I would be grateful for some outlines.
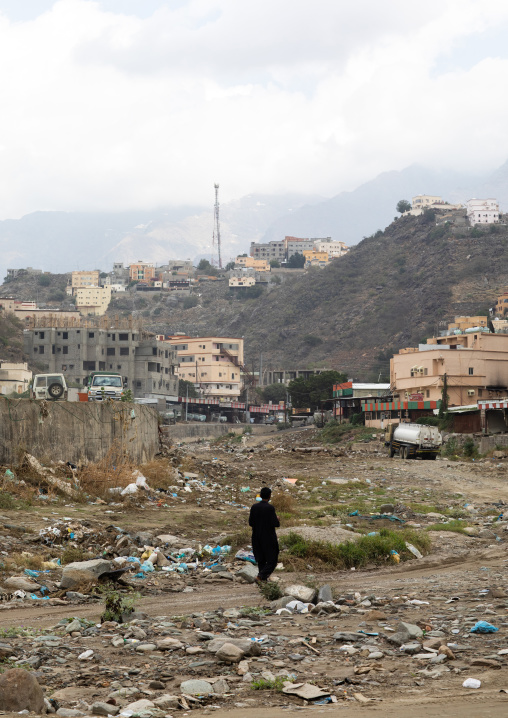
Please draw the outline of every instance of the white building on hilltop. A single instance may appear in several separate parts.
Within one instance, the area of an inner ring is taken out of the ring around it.
[[[471,225],[484,224],[491,224],[499,222],[499,205],[496,199],[476,199],[474,198],[467,201],[466,206],[467,217]]]

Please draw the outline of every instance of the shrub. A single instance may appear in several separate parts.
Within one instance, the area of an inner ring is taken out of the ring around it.
[[[473,439],[469,437],[466,440],[463,445],[463,455],[469,458],[476,456],[478,452],[475,444]]]
[[[139,593],[133,593],[129,595],[122,595],[111,587],[111,583],[102,588],[102,593],[104,597],[105,604],[105,608],[104,612],[101,616],[101,623],[108,621],[115,621],[119,623],[128,622],[130,614],[134,611],[134,602],[141,597]]]
[[[84,550],[80,548],[76,548],[69,546],[63,552],[60,560],[62,565],[66,565],[70,563],[88,560],[93,558],[93,555],[84,551]]]
[[[446,523],[438,523],[430,525],[425,529],[428,531],[446,531],[460,533],[464,534],[465,533],[464,529],[469,525],[464,521],[459,519],[455,519]]]
[[[271,581],[265,581],[257,584],[261,593],[266,600],[271,601],[277,600],[283,596],[283,593],[278,583]]]
[[[39,286],[46,287],[50,285],[51,283],[51,279],[49,275],[43,274],[38,276],[37,283],[38,281]]]
[[[251,683],[252,690],[273,690],[282,691],[286,682],[293,682],[293,678],[286,676],[278,676],[273,679],[269,679],[259,678],[255,680]]]

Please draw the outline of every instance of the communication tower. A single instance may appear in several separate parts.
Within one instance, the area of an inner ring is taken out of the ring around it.
[[[214,219],[213,244],[213,250],[215,254],[215,245],[217,245],[218,261],[218,267],[222,270],[221,244],[220,231],[219,208],[219,200],[218,196],[219,188],[219,184],[214,184],[215,192]]]

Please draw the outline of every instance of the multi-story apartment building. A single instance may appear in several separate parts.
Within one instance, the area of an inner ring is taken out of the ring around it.
[[[73,291],[73,295],[75,289],[85,287],[98,287],[100,278],[100,270],[92,270],[90,271],[73,271],[71,277],[71,287]]]
[[[174,335],[167,340],[176,350],[179,362],[179,377],[184,380],[192,382],[201,397],[207,399],[238,400],[243,388],[243,339],[239,338],[219,337],[191,337],[183,335]]]
[[[267,243],[259,243],[251,242],[250,251],[250,256],[256,259],[264,259],[270,262],[270,260],[276,260],[280,262],[285,261],[286,257],[286,251],[285,240],[279,241],[271,241]]]
[[[499,205],[496,199],[469,199],[466,204],[466,209],[467,217],[471,225],[484,224],[491,224],[499,222]]]
[[[32,371],[28,369],[27,363],[13,363],[0,360],[0,394],[7,395],[13,393],[21,394],[29,388],[29,384],[32,377]]]
[[[147,263],[139,261],[136,263],[134,263],[129,266],[129,277],[130,281],[134,281],[149,282],[155,278],[155,268],[153,263]]]
[[[317,240],[306,238],[299,238],[288,236],[286,236],[284,241],[286,249],[286,258],[288,259],[292,256],[298,253],[302,255],[304,251],[310,251],[314,250],[314,242]]]
[[[83,385],[86,378],[91,371],[115,371],[127,378],[127,386],[135,397],[158,396],[178,396],[177,360],[176,352],[169,343],[158,341],[153,337],[134,329],[102,329],[95,327],[38,327],[24,331],[24,348],[31,361],[44,366],[48,372],[63,373],[68,381]]]
[[[450,406],[460,406],[475,403],[479,399],[486,399],[508,393],[508,334],[494,334],[480,329],[476,332],[432,338],[417,348],[404,348],[390,360],[390,380],[394,397],[401,400],[436,401],[441,399],[445,380]]]
[[[101,316],[105,314],[111,300],[111,294],[112,290],[111,285],[103,287],[95,286],[81,287],[75,288],[76,306],[82,316]]]

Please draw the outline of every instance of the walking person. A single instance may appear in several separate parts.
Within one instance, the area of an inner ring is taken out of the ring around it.
[[[256,579],[259,582],[265,582],[274,571],[278,561],[279,547],[275,529],[281,526],[274,507],[269,503],[272,493],[270,487],[263,487],[260,492],[261,501],[255,503],[250,509],[249,524],[252,529],[252,544],[254,556],[258,567],[258,575]]]

